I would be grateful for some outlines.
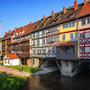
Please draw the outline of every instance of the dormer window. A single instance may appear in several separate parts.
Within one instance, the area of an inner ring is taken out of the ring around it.
[[[73,16],[73,14],[71,14],[67,17],[70,18],[74,17]]]
[[[22,30],[24,29],[23,27]]]
[[[41,27],[45,26],[44,25],[43,23]]]
[[[49,19],[46,19],[46,23],[48,20]]]
[[[59,20],[59,19],[60,18],[56,19],[56,22],[60,21]]]
[[[34,28],[37,29],[39,27],[37,26]]]
[[[60,16],[60,13],[59,13],[56,17]]]
[[[41,24],[41,21],[38,23]]]
[[[50,22],[53,23],[54,23],[54,21]]]

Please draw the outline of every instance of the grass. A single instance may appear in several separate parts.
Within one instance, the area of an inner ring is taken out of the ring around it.
[[[18,65],[16,66],[6,66],[8,67],[22,71],[22,67],[23,67],[23,71],[28,72],[33,74],[34,73],[38,71],[43,70],[36,67],[31,67],[22,65]]]
[[[1,67],[3,65],[3,61],[1,64],[0,62]]]
[[[7,73],[1,73],[0,71],[0,90],[17,90],[22,86],[24,85],[26,81],[26,77],[19,77],[11,75],[5,74]]]

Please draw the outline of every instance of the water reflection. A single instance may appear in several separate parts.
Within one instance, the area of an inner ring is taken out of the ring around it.
[[[72,78],[68,77],[61,76],[59,71],[58,71],[51,73],[43,75],[39,75],[33,76],[27,78],[27,82],[26,83],[20,90],[90,90],[90,74],[88,69],[84,71],[73,77]]]

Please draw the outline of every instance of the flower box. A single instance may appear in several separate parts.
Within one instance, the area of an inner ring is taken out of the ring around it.
[[[51,41],[48,43],[53,43],[55,41]]]

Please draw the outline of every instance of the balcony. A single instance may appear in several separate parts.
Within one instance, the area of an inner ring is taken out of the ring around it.
[[[11,43],[11,41],[7,41],[7,45],[10,45]]]
[[[31,46],[29,45],[24,45],[26,46],[21,46],[21,50],[27,50],[31,49]]]
[[[3,56],[7,53],[4,52],[3,51],[1,56]]]
[[[2,48],[2,51],[5,51],[5,48]]]
[[[7,51],[11,51],[11,48],[7,48]]]
[[[24,53],[20,54],[20,57],[29,57],[27,58],[31,57],[31,54],[30,53]]]
[[[58,44],[57,43],[56,52],[56,57],[57,59],[66,60],[78,60],[78,46],[77,42],[63,42],[65,43],[62,42]]]
[[[16,47],[12,47],[12,51],[16,51],[20,49],[20,47],[18,46],[14,46]]]
[[[2,46],[5,46],[5,43],[2,43]]]

